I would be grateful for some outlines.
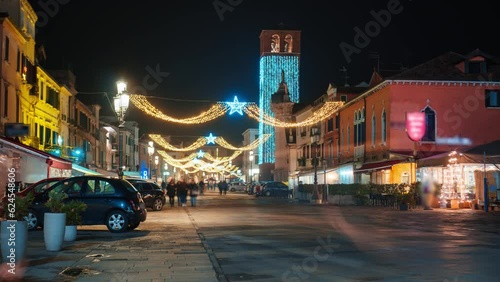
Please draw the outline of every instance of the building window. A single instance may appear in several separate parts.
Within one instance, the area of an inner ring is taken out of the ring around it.
[[[5,43],[4,56],[4,60],[8,62],[9,60],[9,48],[10,46],[9,37],[6,36],[5,39]]]
[[[374,114],[372,117],[372,135],[371,137],[372,141],[372,145],[375,145],[376,137],[376,118]]]
[[[401,183],[406,184],[410,184],[410,176],[408,172],[403,172],[401,176]]]
[[[42,80],[40,83],[40,95],[39,99],[43,101],[44,99],[45,86]]]
[[[486,90],[485,96],[485,106],[488,107],[500,107],[500,104],[499,97],[500,99],[499,90]]]
[[[45,130],[44,126],[40,125],[39,135],[40,133],[39,140],[40,144],[45,144],[45,141],[44,136]]]
[[[382,114],[381,121],[381,133],[382,143],[386,143],[387,139],[387,135],[386,120],[386,114],[385,109]]]
[[[19,74],[21,70],[21,53],[19,49],[17,50],[16,65],[16,70]]]
[[[347,129],[347,148],[349,151],[350,145],[350,126],[348,126]]]
[[[434,142],[436,139],[436,114],[434,110],[430,107],[428,106],[423,110],[421,111],[425,113],[426,127],[426,131],[424,136],[421,141]]]
[[[334,125],[333,118],[329,118],[331,119],[328,119],[327,126],[327,132],[332,132],[334,127]]]
[[[345,103],[346,101],[347,103],[347,95],[340,95],[340,101]]]
[[[337,129],[338,131],[340,124],[340,115],[337,114],[335,118],[335,129]]]

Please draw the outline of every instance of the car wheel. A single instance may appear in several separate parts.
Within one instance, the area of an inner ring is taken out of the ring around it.
[[[138,222],[134,224],[130,224],[128,227],[128,230],[133,230],[137,228],[139,226],[140,222]]]
[[[35,230],[37,229],[39,225],[39,221],[37,216],[36,215],[33,211],[29,211],[28,215],[24,217],[24,219],[27,223],[28,230]]]
[[[230,190],[231,192],[235,192],[235,188],[231,188]]]
[[[271,196],[271,191],[266,191],[265,194],[267,196]]]
[[[121,211],[117,210],[112,210],[108,215],[106,221],[106,225],[109,231],[116,233],[123,232],[127,231],[128,225],[128,218],[127,218],[125,213]]]
[[[161,199],[155,199],[153,203],[152,209],[155,211],[159,211],[162,210],[163,206],[163,203]]]

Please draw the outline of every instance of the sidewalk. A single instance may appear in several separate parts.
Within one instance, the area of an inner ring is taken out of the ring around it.
[[[215,269],[219,268],[214,256],[207,252],[206,245],[198,235],[196,228],[191,219],[187,208],[166,209],[156,213],[150,212],[146,221],[139,226],[138,230],[120,234],[110,233],[105,226],[99,226],[79,227],[77,239],[75,242],[65,242],[61,251],[57,252],[49,252],[45,250],[43,239],[43,231],[29,232],[29,240],[27,254],[27,266],[25,270],[23,281],[195,281],[219,281]]]

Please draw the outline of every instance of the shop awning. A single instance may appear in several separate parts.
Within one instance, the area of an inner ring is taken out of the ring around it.
[[[101,175],[101,174],[97,172],[86,168],[75,164],[73,164],[72,167],[72,169],[78,172],[83,175]]]
[[[66,160],[50,154],[46,152],[39,150],[21,143],[9,138],[0,137],[0,144],[7,145],[15,149],[31,155],[36,156],[40,158],[45,159],[46,164],[53,168],[61,169],[66,170],[71,170],[72,166],[71,161]]]
[[[363,164],[360,168],[354,170],[354,173],[359,173],[364,172],[375,171],[384,169],[392,167],[392,166],[402,162],[406,160],[390,160],[388,161],[373,163],[367,163]]]
[[[460,151],[456,151],[460,154],[458,158],[458,163],[475,163],[500,164],[500,140],[492,142],[467,149]],[[429,157],[416,160],[418,167],[430,167],[445,166],[449,164],[450,152],[444,153]]]

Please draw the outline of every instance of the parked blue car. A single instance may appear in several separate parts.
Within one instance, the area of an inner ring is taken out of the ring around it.
[[[83,225],[106,225],[109,231],[114,232],[123,232],[137,228],[141,222],[145,221],[147,217],[147,213],[144,202],[140,194],[134,186],[127,181],[122,179],[112,179],[100,176],[79,176],[65,179],[53,185],[42,193],[36,195],[32,205],[30,207],[30,212],[26,219],[28,224],[28,229],[32,230],[43,226],[44,213],[49,211],[45,204],[53,193],[65,193],[68,197],[63,201],[66,202],[76,200],[84,202],[87,206],[86,210],[82,215]]]

